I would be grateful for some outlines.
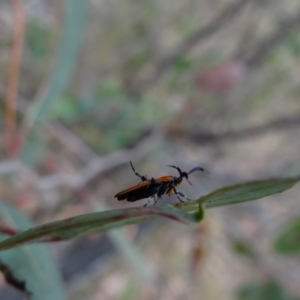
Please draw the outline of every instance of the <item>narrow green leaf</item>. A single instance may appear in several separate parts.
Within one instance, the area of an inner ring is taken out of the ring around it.
[[[262,198],[271,195],[282,192],[294,186],[300,179],[300,177],[295,177],[293,178],[280,178],[244,183],[222,188],[208,195],[204,196],[199,199],[201,203],[205,203],[205,208],[210,208],[220,206],[245,202]]]
[[[299,175],[298,177],[280,178],[274,178],[265,180],[248,182],[225,187],[217,190],[209,194],[203,196],[196,200],[190,201],[183,203],[177,203],[174,207],[181,208],[187,212],[195,211],[199,205],[199,203],[205,207],[203,208],[210,208],[232,204],[235,204],[255,200],[271,195],[282,192],[294,186],[300,179]]]
[[[54,105],[59,101],[61,94],[67,86],[71,77],[74,68],[76,64],[82,38],[84,26],[87,15],[89,1],[75,0],[66,0],[66,13],[64,27],[58,57],[51,80],[50,79],[49,87],[43,95],[36,101],[31,110],[27,115],[27,119],[25,121],[27,128],[31,128],[35,122],[41,122],[47,120],[51,113]]]
[[[105,231],[113,228],[148,220],[157,217],[165,217],[186,224],[198,223],[198,220],[196,216],[182,212],[168,205],[169,206],[148,207],[134,208],[93,213],[79,216],[38,226],[25,231],[24,232],[0,242],[0,250],[3,250],[18,246],[47,237],[51,237],[57,240],[63,240],[70,239],[83,234],[94,232]]]
[[[299,218],[295,220],[283,231],[285,232],[281,233],[277,239],[274,244],[274,249],[279,253],[287,255],[300,254],[300,220]]]
[[[28,291],[31,295],[30,299],[35,300],[61,300],[65,299],[63,293],[62,285],[60,276],[50,253],[45,245],[32,245],[1,252],[0,255],[0,262],[8,268],[15,278],[20,282],[24,282],[26,291]],[[33,224],[22,214],[9,205],[8,204],[0,203],[0,215],[3,223],[16,229],[25,230],[33,226]],[[7,236],[3,234],[0,234],[0,241],[6,240]]]
[[[159,217],[164,217],[187,224],[200,222],[204,216],[205,208],[238,203],[257,199],[286,190],[290,188],[299,181],[299,177],[292,178],[272,179],[247,183],[226,187],[218,190],[197,200],[175,205],[178,209],[171,206],[144,207],[107,211],[83,215],[39,226],[28,230],[22,233],[8,239],[0,243],[0,251],[31,242],[39,240],[46,237],[57,240],[64,240],[73,238],[77,236],[89,233],[103,231],[122,226],[137,223]],[[187,214],[185,211],[193,212]]]

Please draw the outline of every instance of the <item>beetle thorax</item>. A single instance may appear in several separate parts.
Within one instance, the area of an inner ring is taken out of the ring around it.
[[[182,177],[174,177],[173,180],[175,186],[178,186],[182,181]]]

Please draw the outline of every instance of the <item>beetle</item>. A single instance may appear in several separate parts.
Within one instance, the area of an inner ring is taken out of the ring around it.
[[[168,165],[168,166],[176,169],[179,173],[179,177],[169,175],[160,177],[155,179],[153,177],[150,179],[145,176],[141,175],[135,170],[131,161],[130,162],[131,167],[136,176],[142,179],[140,183],[132,187],[119,192],[114,197],[118,199],[119,201],[124,200],[131,202],[137,201],[149,197],[154,199],[154,206],[162,195],[166,194],[170,196],[175,193],[180,202],[185,202],[178,196],[184,197],[187,201],[192,199],[187,198],[183,193],[179,192],[176,188],[182,181],[184,177],[188,182],[191,186],[191,184],[188,179],[188,175],[196,171],[204,171],[203,167],[196,167],[192,169],[188,172],[183,172],[178,166]],[[149,201],[144,205],[144,207],[148,205]]]

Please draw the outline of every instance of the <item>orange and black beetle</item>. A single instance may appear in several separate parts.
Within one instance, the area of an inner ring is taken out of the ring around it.
[[[120,200],[126,200],[130,202],[138,201],[139,200],[150,197],[154,199],[154,206],[162,195],[166,194],[170,196],[175,193],[180,202],[184,202],[179,196],[183,197],[188,200],[191,200],[175,188],[181,183],[184,177],[191,184],[188,180],[188,175],[196,171],[204,171],[203,167],[196,167],[188,172],[182,172],[180,168],[172,165],[168,165],[171,167],[177,169],[179,173],[179,177],[171,176],[163,176],[155,179],[153,178],[150,179],[145,176],[140,175],[134,168],[131,161],[130,162],[131,167],[136,176],[138,176],[142,181],[138,184],[132,187],[117,193],[114,197]],[[144,207],[148,205],[149,201],[144,205]]]

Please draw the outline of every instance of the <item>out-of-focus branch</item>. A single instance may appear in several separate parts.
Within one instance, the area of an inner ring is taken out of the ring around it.
[[[37,182],[37,181],[39,177],[35,171],[26,165],[21,162],[20,160],[14,159],[9,159],[11,160],[0,161],[0,175],[9,174],[15,174],[13,173],[21,174],[29,180],[34,183]]]
[[[265,59],[269,52],[281,43],[283,39],[287,37],[291,32],[300,27],[300,12],[298,12],[296,16],[292,18],[287,19],[280,23],[280,26],[278,30],[266,39],[256,46],[255,50],[253,52],[249,57],[245,59],[245,62],[248,67],[254,67],[264,62]]]
[[[96,157],[92,159],[80,170],[75,174],[58,173],[40,178],[34,175],[36,187],[41,191],[45,191],[57,188],[63,186],[68,186],[73,189],[79,189],[85,186],[91,180],[101,173],[105,172],[127,163],[131,160],[137,161],[143,158],[153,147],[156,142],[161,140],[165,137],[171,138],[180,138],[187,139],[193,142],[206,145],[232,141],[256,137],[277,130],[282,130],[294,127],[300,125],[300,115],[295,115],[297,116],[282,118],[264,125],[256,126],[238,131],[229,131],[222,134],[216,134],[208,132],[200,132],[202,133],[181,131],[180,129],[168,128],[157,128],[146,137],[142,139],[132,148],[119,150],[100,157]],[[0,163],[0,173],[23,171],[28,171],[20,162],[14,161],[9,161]]]
[[[40,125],[44,128],[53,136],[60,142],[64,145],[72,152],[78,156],[81,160],[85,162],[90,161],[90,159],[96,158],[97,156],[82,140],[71,131],[62,124],[57,122],[51,122],[53,123],[42,124]],[[27,113],[30,105],[28,99],[24,98],[25,97],[18,96],[18,102],[17,111],[23,115]],[[4,92],[4,87],[0,84],[0,92]],[[1,167],[0,172],[1,174]]]
[[[18,90],[19,74],[21,61],[22,51],[25,29],[25,13],[23,5],[21,0],[11,0],[12,5],[15,13],[15,25],[14,40],[11,53],[10,65],[7,85],[6,98],[6,111],[5,115],[6,135],[6,141],[8,152],[12,157],[17,153],[14,153],[14,145],[16,130],[16,106]]]
[[[140,140],[130,149],[122,149],[100,157],[93,154],[93,158],[89,160],[83,168],[74,174],[69,174],[60,172],[52,175],[48,175],[40,178],[28,168],[19,161],[13,160],[4,161],[0,163],[0,174],[3,174],[19,172],[26,172],[33,180],[35,186],[41,191],[45,191],[61,187],[62,186],[68,186],[73,189],[79,189],[83,187],[91,180],[99,174],[127,163],[131,160],[138,161],[144,157],[154,146],[157,142],[163,139],[164,133],[163,129],[157,127],[145,137]]]
[[[275,130],[281,130],[295,127],[300,125],[300,115],[297,115],[293,117],[288,117],[279,119],[268,124],[256,126],[238,131],[230,131],[220,134],[216,134],[208,132],[190,132],[182,131],[179,129],[174,129],[174,128],[167,130],[167,136],[171,138],[184,138],[200,144],[216,144],[222,142],[227,142],[229,141],[250,138],[261,135],[266,134]]]
[[[52,123],[44,125],[47,131],[67,147],[69,151],[70,151],[77,155],[82,161],[87,162],[98,157],[83,141],[70,130],[62,124],[57,122],[56,123]]]
[[[157,140],[161,140],[165,135],[170,138],[184,138],[200,144],[214,144],[236,140],[250,138],[268,133],[275,130],[281,130],[296,127],[294,126],[300,125],[300,115],[287,118],[282,118],[264,125],[261,125],[238,131],[231,131],[221,134],[216,134],[207,132],[195,133],[181,131],[178,129],[166,129],[166,133],[163,129],[157,129],[148,136],[141,140],[131,149],[124,149],[99,157],[92,159],[80,170],[74,175],[63,173],[58,173],[40,178],[41,179],[36,178],[36,185],[39,190],[44,191],[54,189],[63,186],[68,186],[73,189],[79,189],[83,187],[98,174],[105,172],[124,164],[133,159],[137,161],[146,155],[150,151],[152,146]],[[2,163],[0,168],[2,172],[9,171],[17,171],[21,166],[13,162],[6,164]]]
[[[251,0],[241,0],[237,2],[232,4],[218,15],[216,18],[203,28],[198,30],[185,40],[175,49],[170,53],[156,62],[153,67],[153,70],[150,75],[146,78],[141,80],[141,82],[134,83],[134,86],[138,87],[138,93],[143,90],[150,87],[158,81],[172,66],[175,62],[191,50],[195,45],[208,38],[214,33],[218,30],[224,25],[232,20],[234,16],[236,16],[248,2],[251,2]]]
[[[13,160],[9,160],[1,161],[0,164],[0,174],[6,174],[15,172],[21,168],[21,163],[17,160],[11,159]]]
[[[162,139],[164,135],[163,128],[155,128],[150,132],[142,137],[132,148],[119,150],[100,157],[90,150],[88,146],[84,144],[81,140],[61,124],[56,123],[44,125],[49,132],[57,138],[73,152],[77,154],[86,164],[80,171],[75,174],[57,173],[43,177],[38,179],[33,172],[30,172],[30,176],[34,178],[34,181],[38,189],[43,191],[57,188],[63,186],[68,186],[73,189],[80,189],[96,176],[101,173],[109,170],[129,162],[131,160],[137,161],[141,159],[152,149],[155,142]],[[0,174],[12,173],[20,171],[23,172],[27,172],[31,170],[23,165],[20,161],[12,160],[8,160],[0,163]],[[20,98],[21,105],[17,108],[22,114],[26,113],[28,106],[28,100],[24,98]],[[3,89],[0,85],[0,90]]]
[[[37,181],[37,185],[38,189],[43,190],[47,190],[59,187],[60,186],[68,186],[74,189],[79,189],[83,187],[91,180],[100,173],[110,170],[128,162],[131,160],[137,161],[141,159],[152,149],[156,142],[156,141],[161,140],[164,134],[161,129],[156,129],[146,137],[138,142],[133,148],[129,149],[124,149],[113,152],[103,156],[92,159],[78,172],[74,175],[67,174],[63,173],[57,173],[53,175],[43,177]]]
[[[181,45],[180,45],[170,53],[153,64],[151,68],[152,72],[147,72],[147,76],[143,76],[143,70],[138,76],[138,78],[143,78],[133,83],[133,90],[135,94],[139,94],[146,89],[152,86],[173,66],[176,61],[185,55],[197,44],[208,38],[228,22],[242,10],[247,3],[252,1],[246,0],[241,0],[236,3],[232,4],[227,8],[207,26],[199,30],[183,41]],[[254,67],[262,63],[270,51],[280,44],[285,37],[292,31],[300,27],[300,12],[292,18],[287,19],[281,22],[280,28],[274,33],[256,46],[250,55],[244,55],[244,59],[241,54],[238,55],[240,60],[244,61],[248,67]]]

